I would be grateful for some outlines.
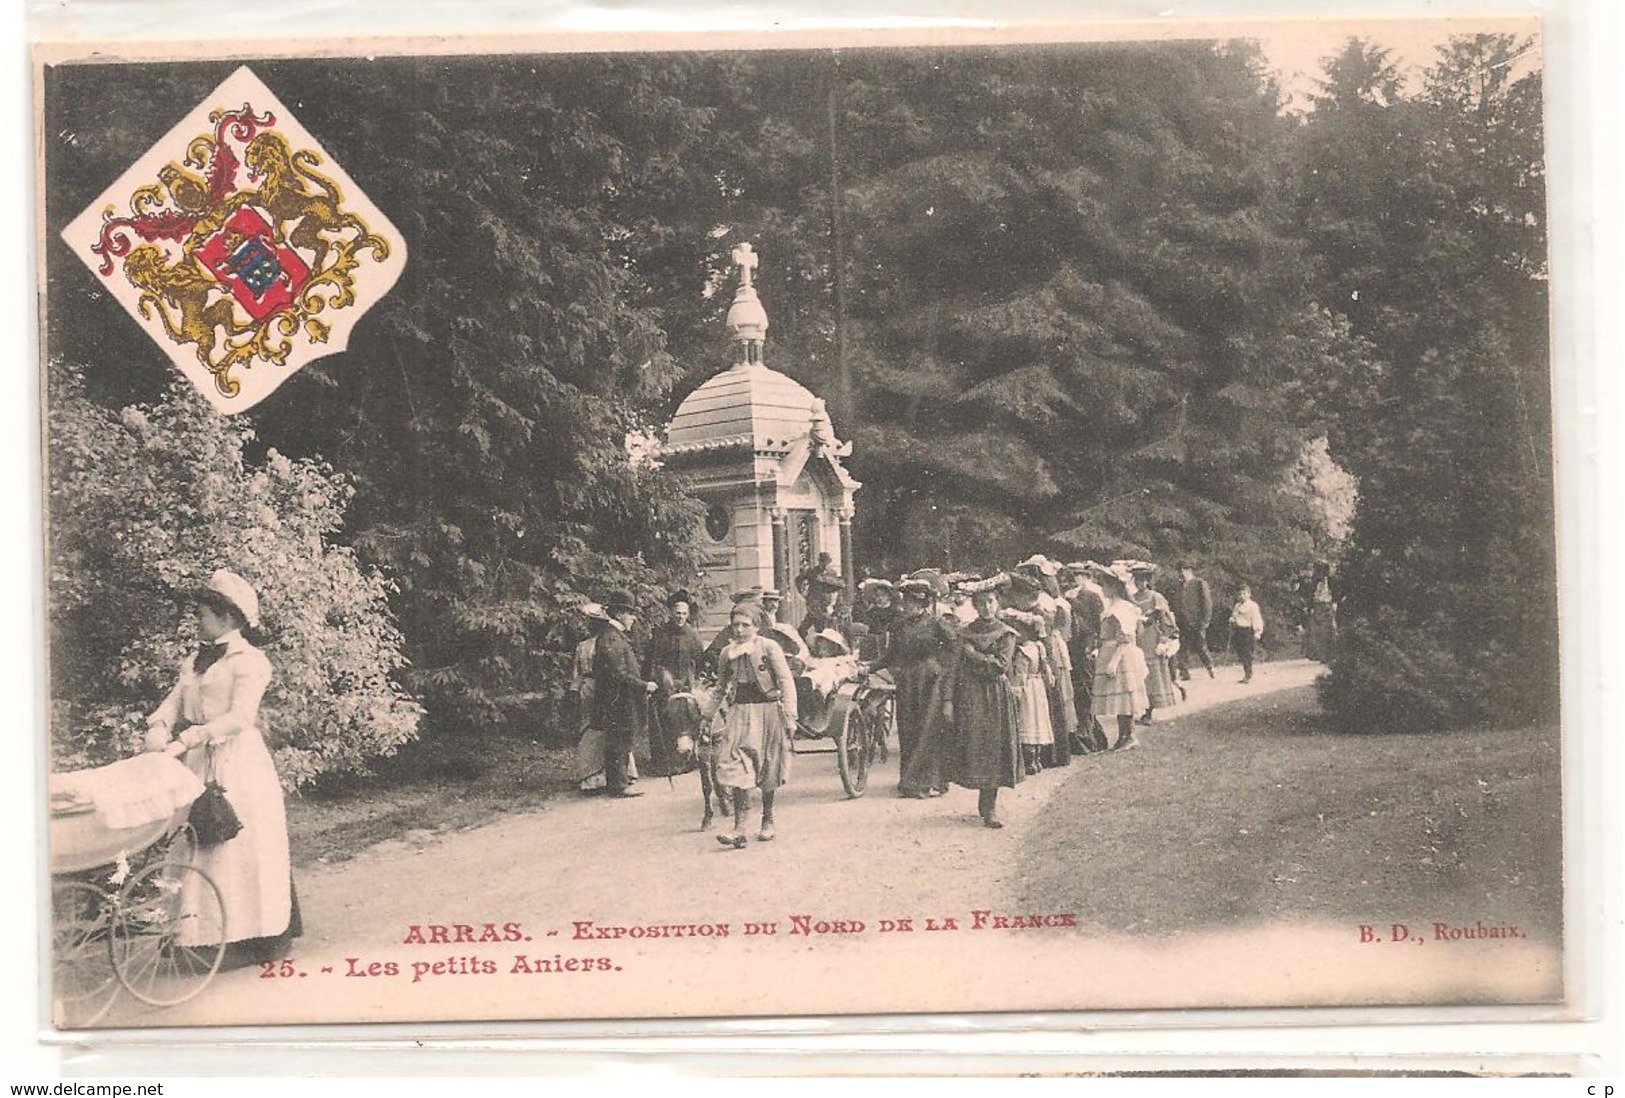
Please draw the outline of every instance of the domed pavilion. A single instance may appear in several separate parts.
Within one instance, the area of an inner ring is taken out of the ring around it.
[[[757,258],[749,244],[740,244],[732,254],[741,276],[726,321],[737,343],[734,365],[707,380],[683,400],[670,423],[661,458],[707,506],[702,543],[705,556],[705,582],[731,592],[756,586],[781,590],[785,601],[780,620],[799,621],[806,608],[796,581],[816,569],[820,554],[828,553],[835,569],[851,583],[851,525],[858,482],[849,475],[840,460],[850,455],[852,445],[838,440],[823,400],[793,379],[767,366],[762,356],[768,318],[752,284]],[[729,602],[714,599],[698,624],[707,637],[726,625]]]

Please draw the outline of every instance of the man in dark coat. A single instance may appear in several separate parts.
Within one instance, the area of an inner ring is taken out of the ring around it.
[[[658,689],[656,683],[646,680],[640,671],[639,660],[629,634],[636,615],[631,594],[620,590],[611,592],[601,601],[610,619],[599,636],[594,657],[595,716],[605,733],[605,795],[628,797],[641,795],[641,791],[630,788],[627,761],[646,708],[647,695]]]
[[[1104,599],[1098,586],[1090,579],[1087,566],[1083,561],[1066,565],[1067,585],[1064,594],[1072,606],[1073,633],[1070,642],[1073,665],[1073,685],[1079,720],[1079,731],[1073,742],[1074,753],[1089,754],[1107,750],[1110,743],[1098,718],[1093,713],[1093,685],[1096,665],[1095,652],[1100,642],[1100,622],[1104,607]]]
[[[1197,575],[1189,565],[1183,562],[1178,565],[1182,580],[1174,602],[1175,617],[1180,636],[1180,649],[1175,655],[1176,668],[1180,679],[1188,681],[1191,677],[1189,669],[1189,656],[1194,651],[1212,678],[1216,675],[1207,641],[1207,633],[1211,623],[1213,608],[1211,589],[1207,581]]]
[[[657,682],[656,705],[652,707],[650,723],[650,752],[654,766],[669,775],[677,767],[676,738],[663,719],[665,704],[672,694],[692,691],[705,656],[705,648],[698,632],[691,622],[694,599],[686,590],[676,590],[665,600],[672,616],[653,631],[644,670],[646,679]]]

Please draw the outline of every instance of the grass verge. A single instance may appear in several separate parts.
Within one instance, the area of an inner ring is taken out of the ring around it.
[[[1290,919],[1381,924],[1392,921],[1511,924],[1556,942],[1561,932],[1561,826],[1558,734],[1555,726],[1404,736],[1342,736],[1326,731],[1312,686],[1220,706],[1156,726],[1130,756],[1068,782],[1047,805],[1042,844],[1029,842],[1020,855],[1021,898],[1027,911],[1077,911],[1080,922],[1105,930],[1158,935]]]
[[[540,741],[518,736],[471,736],[421,741],[407,746],[398,756],[380,761],[370,778],[334,781],[287,800],[292,860],[297,867],[314,861],[341,862],[382,841],[479,827],[509,813],[533,809],[551,797],[574,790],[574,748],[548,746]]]

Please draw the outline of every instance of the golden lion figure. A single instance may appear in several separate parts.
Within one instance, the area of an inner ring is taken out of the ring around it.
[[[359,234],[351,246],[351,252],[370,245],[377,259],[388,257],[388,242],[376,236],[359,216],[343,210],[341,189],[332,180],[313,170],[319,159],[307,150],[292,151],[287,141],[273,130],[257,134],[244,149],[244,162],[252,179],[263,181],[258,191],[245,196],[271,214],[279,228],[298,221],[286,238],[294,247],[314,251],[313,271],[320,272],[333,245],[321,234],[354,228]],[[320,194],[306,188],[305,179],[320,188]]]
[[[218,330],[224,328],[228,338],[254,328],[254,324],[239,322],[231,299],[217,296],[220,284],[188,260],[172,265],[166,264],[164,252],[155,245],[143,244],[132,250],[124,262],[124,272],[132,285],[142,292],[138,304],[141,316],[149,320],[154,309],[171,339],[179,344],[196,343],[198,360],[214,374],[223,391],[236,383],[222,376],[221,366],[212,360],[218,341]]]

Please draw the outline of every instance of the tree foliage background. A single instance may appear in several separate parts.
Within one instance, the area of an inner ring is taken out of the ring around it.
[[[340,469],[355,493],[331,539],[387,580],[408,666],[390,670],[428,710],[430,729],[551,728],[582,600],[625,585],[647,601],[698,576],[695,502],[654,465],[629,458],[626,438],[657,432],[682,396],[726,363],[727,251],[747,238],[764,257],[757,284],[772,319],[767,360],[831,399],[837,431],[856,442],[859,562],[879,573],[927,564],[990,568],[1042,548],[1062,556],[1190,558],[1224,588],[1249,578],[1275,621],[1286,615],[1293,575],[1318,553],[1343,557],[1347,643],[1325,697],[1337,713],[1390,697],[1381,727],[1464,722],[1499,708],[1527,712],[1555,695],[1555,664],[1526,656],[1554,633],[1539,74],[1516,76],[1517,41],[1485,37],[1454,41],[1421,85],[1407,84],[1368,42],[1335,57],[1307,116],[1289,110],[1258,53],[1244,42],[937,50],[279,61],[254,66],[405,234],[410,258],[402,281],[356,330],[348,351],[306,368],[246,418],[245,462],[275,450]],[[131,65],[47,70],[48,218],[59,229],[232,67]],[[49,342],[54,361],[85,363],[84,400],[104,409],[160,400],[172,372],[51,232]]]
[[[1314,377],[1335,454],[1359,478],[1360,496],[1343,564],[1344,644],[1323,694],[1332,712],[1351,728],[1424,730],[1485,720],[1550,719],[1556,715],[1558,653],[1541,85],[1539,72],[1519,73],[1517,62],[1534,44],[1500,35],[1457,39],[1441,50],[1416,92],[1407,94],[1386,50],[1357,40],[1331,61],[1302,138],[1301,233],[1320,260],[1325,301],[1335,304],[1359,348]]]
[[[275,676],[264,705],[261,725],[284,783],[293,789],[327,772],[365,772],[368,760],[390,753],[416,735],[421,709],[394,681],[403,664],[401,634],[387,610],[391,586],[377,570],[360,564],[353,549],[334,543],[353,489],[345,478],[316,460],[291,460],[272,449],[256,460],[246,454],[254,439],[248,428],[215,412],[187,381],[175,380],[155,403],[110,411],[86,400],[78,373],[61,367],[51,372],[48,439],[51,471],[49,596],[53,763],[62,770],[97,765],[138,750],[147,715],[174,685],[180,662],[198,642],[190,613],[192,596],[218,567],[230,566],[256,587]]]
[[[1312,267],[1291,230],[1290,122],[1256,52],[1242,44],[872,53],[820,59],[797,93],[721,114],[742,124],[742,145],[776,149],[746,178],[728,222],[760,243],[781,281],[763,291],[777,326],[771,361],[839,397],[837,424],[857,442],[852,465],[865,484],[856,532],[867,563],[883,573],[923,565],[996,569],[1041,547],[1067,556],[1193,558],[1224,582],[1249,577],[1279,591],[1312,553],[1322,524],[1303,494],[1281,491],[1315,421],[1294,375],[1327,342],[1309,295]],[[844,266],[832,268],[828,187],[832,160],[843,176]],[[809,184],[791,206],[773,183],[787,160]],[[845,295],[844,333],[836,334],[836,276]],[[748,86],[774,88],[764,61]],[[843,393],[833,362],[842,354],[851,382]]]

